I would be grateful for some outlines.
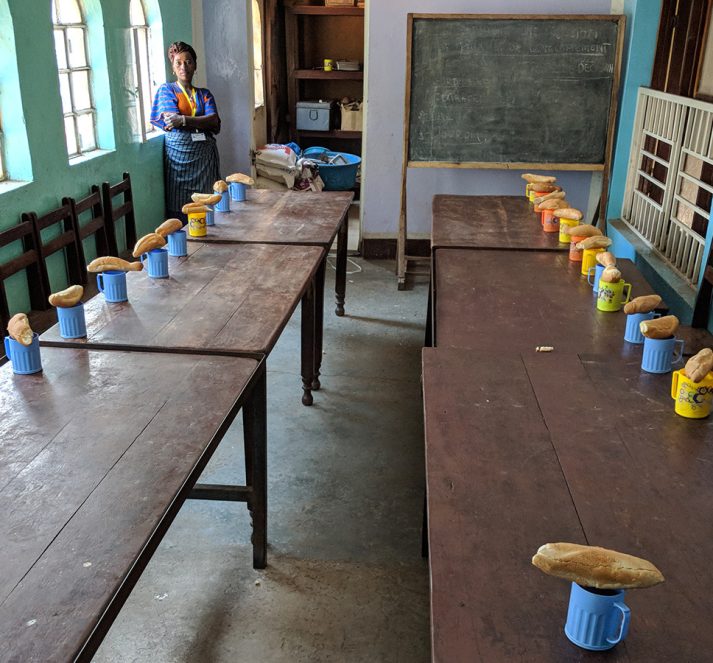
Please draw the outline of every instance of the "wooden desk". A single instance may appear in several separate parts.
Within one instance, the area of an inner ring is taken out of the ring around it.
[[[303,404],[312,405],[312,385],[319,367],[319,358],[315,357],[315,312],[314,277],[325,253],[318,247],[266,245],[208,245],[190,243],[187,258],[169,258],[169,279],[152,279],[144,272],[128,272],[127,277],[129,302],[108,304],[101,294],[84,304],[88,335],[86,339],[63,340],[56,325],[40,336],[41,344],[49,346],[86,347],[254,356],[268,355],[299,302],[302,301],[302,360]]]
[[[709,573],[713,539],[713,420],[690,421],[674,415],[669,376],[641,373],[638,360],[621,361],[596,355],[515,353],[504,354],[436,348],[423,350],[423,364],[432,608],[433,661],[457,662],[619,660],[708,662],[713,645],[713,633],[707,626],[713,610],[713,575]],[[529,564],[540,544],[562,540],[614,548],[652,560],[668,579],[656,588],[627,592],[626,601],[633,611],[628,639],[608,653],[584,652],[569,642],[563,634],[569,591],[568,582],[546,576]]]
[[[596,300],[592,288],[580,274],[580,263],[571,263],[566,254],[538,251],[479,251],[451,249],[440,252],[434,286],[434,334],[436,346],[494,350],[500,352],[529,352],[539,345],[554,346],[557,351],[597,351],[630,354],[640,352],[640,347],[624,342],[625,314],[621,312],[601,312],[596,309]],[[620,259],[617,263],[626,281],[632,284],[632,297],[649,294],[653,291],[631,261]]]
[[[0,421],[0,568],[0,641],[4,642],[0,661],[89,661],[186,497],[247,501],[253,523],[253,564],[262,569],[266,562],[266,440],[264,360],[237,357],[42,348],[43,373],[26,376],[14,375],[9,364],[0,367],[1,416]],[[245,486],[193,486],[241,407],[244,419],[247,479]]]
[[[320,246],[325,250],[325,263],[318,279],[323,294],[326,254],[337,237],[336,274],[336,315],[343,316],[345,299],[348,233],[348,211],[353,198],[353,192],[281,192],[248,189],[246,202],[230,201],[231,211],[227,213],[215,212],[215,225],[207,228],[208,235],[203,238],[188,238],[199,242],[232,243],[248,243]]]

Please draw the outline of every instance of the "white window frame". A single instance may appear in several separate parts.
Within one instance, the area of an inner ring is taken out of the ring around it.
[[[67,68],[60,68],[57,62],[58,74],[61,82],[61,75],[67,74],[72,111],[63,112],[63,119],[72,118],[73,122],[77,152],[68,154],[70,160],[90,153],[99,149],[96,125],[96,110],[93,98],[92,73],[87,45],[88,41],[88,28],[84,18],[83,6],[80,0],[74,0],[83,19],[80,23],[53,23],[53,32],[62,32]],[[70,67],[69,41],[66,34],[67,28],[78,28],[84,30],[83,41],[85,52],[86,66],[76,67]],[[75,97],[72,80],[72,72],[87,71],[88,75],[89,96],[90,100],[89,108],[83,109],[76,109],[74,98]],[[91,114],[92,118],[92,127],[94,138],[94,147],[86,150],[82,150],[79,134],[78,121],[79,116]],[[59,20],[60,12],[56,11],[57,3],[62,0],[52,0]]]
[[[252,28],[251,32],[252,36],[253,66],[253,83],[254,105],[256,110],[265,106],[264,58],[263,19],[263,11],[259,0],[252,0],[252,6],[251,10],[252,16]],[[255,37],[254,33],[255,21],[255,14],[258,18],[260,41],[260,65],[258,66],[255,56],[255,47],[254,43]],[[259,79],[262,100],[258,102],[257,85]]]
[[[701,235],[681,220],[679,213],[681,205],[708,221],[707,236],[713,232],[710,210],[704,210],[682,195],[682,187],[687,184],[713,193],[713,187],[686,171],[687,157],[713,164],[713,104],[640,87],[638,98],[622,217],[625,223],[658,254],[691,286],[696,287],[705,261],[706,237]],[[646,151],[645,144],[647,137],[671,146],[668,160]],[[636,186],[642,177],[664,193],[660,204]],[[664,181],[656,180],[644,167],[645,160],[657,163],[667,171]]]
[[[141,7],[144,22],[140,25],[132,24],[131,26],[135,81],[135,105],[137,116],[137,121],[141,142],[145,142],[150,134],[154,134],[158,131],[155,126],[150,123],[150,109],[157,87],[152,77],[151,58],[151,29],[148,24],[146,8],[142,0],[135,0]],[[144,97],[144,78],[147,74],[149,81],[150,97],[147,101]],[[143,40],[146,54],[146,62],[142,63],[140,45],[140,40]],[[147,113],[147,102],[148,104],[148,116]]]

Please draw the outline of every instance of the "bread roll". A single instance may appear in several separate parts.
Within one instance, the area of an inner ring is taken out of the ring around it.
[[[616,264],[616,258],[612,253],[608,252],[600,252],[595,257],[598,263],[605,267],[614,267]]]
[[[208,211],[208,207],[201,203],[192,202],[185,204],[182,208],[182,213],[187,214],[199,213]]]
[[[30,346],[33,340],[33,332],[30,326],[27,315],[23,313],[19,313],[10,318],[7,326],[7,330],[10,337],[24,346]]]
[[[554,192],[562,189],[556,185],[548,183],[535,183],[532,187],[533,191],[540,194]]]
[[[568,207],[568,203],[561,199],[549,199],[539,204],[535,203],[535,211],[542,210],[555,210]]]
[[[193,202],[205,205],[214,205],[218,203],[223,197],[219,194],[210,194],[194,193],[190,196]]]
[[[666,339],[674,335],[677,330],[679,325],[679,321],[677,317],[673,315],[669,315],[654,319],[640,322],[640,330],[643,336],[653,339]]]
[[[602,236],[593,236],[587,238],[584,240],[579,242],[576,246],[577,249],[583,250],[601,248],[608,248],[612,243],[612,239]]]
[[[602,272],[600,280],[609,283],[617,283],[621,280],[622,276],[620,271],[615,267],[606,267]]]
[[[532,560],[533,565],[550,575],[574,582],[585,587],[614,590],[651,587],[664,581],[663,575],[653,564],[646,560],[634,556],[600,547],[566,543],[549,543],[540,547]]]
[[[545,176],[527,173],[521,175],[521,178],[530,183],[553,183],[557,180],[555,176]]]
[[[84,291],[83,287],[79,285],[72,285],[66,289],[56,293],[51,294],[48,299],[50,305],[57,307],[68,308],[75,306],[80,301]]]
[[[137,258],[151,250],[161,248],[166,245],[166,239],[160,234],[153,232],[143,236],[136,243],[132,253],[133,257]]]
[[[182,222],[178,219],[172,218],[163,222],[160,226],[155,229],[155,232],[165,238],[169,235],[181,229],[183,226]]]
[[[107,271],[141,271],[143,268],[143,263],[139,261],[129,262],[120,258],[111,256],[97,258],[90,262],[86,270],[91,273],[97,273]]]
[[[683,371],[688,378],[695,383],[699,382],[704,379],[709,372],[713,369],[713,351],[709,348],[704,348],[688,360]]]
[[[535,198],[533,202],[536,205],[538,205],[546,201],[546,200],[557,199],[563,200],[566,196],[565,192],[560,190],[561,191],[555,191],[551,192],[539,197]]]
[[[254,181],[252,177],[245,175],[241,173],[233,173],[225,178],[226,182],[233,183],[240,183],[245,185],[250,186],[254,185]]]
[[[582,212],[574,208],[569,207],[567,208],[563,208],[555,212],[555,216],[558,218],[563,218],[576,221],[582,220],[583,216]],[[587,224],[586,223],[587,227],[593,228],[594,227]],[[588,236],[585,232],[582,236]],[[583,226],[578,226],[575,228],[580,228]],[[570,234],[576,234],[575,232]]]
[[[662,299],[659,295],[655,295],[640,296],[633,299],[626,304],[623,309],[626,314],[644,313],[648,313],[655,310],[661,303]]]
[[[226,182],[222,180],[219,180],[215,182],[213,186],[213,190],[217,193],[221,193],[221,194],[228,190],[228,186]]]

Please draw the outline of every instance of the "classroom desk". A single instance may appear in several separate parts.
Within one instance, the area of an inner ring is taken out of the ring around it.
[[[441,347],[454,347],[514,352],[531,351],[537,346],[554,346],[557,351],[598,351],[628,354],[640,352],[641,347],[624,342],[625,316],[623,312],[602,312],[597,310],[595,294],[580,272],[581,264],[569,262],[567,254],[538,251],[479,251],[450,249],[440,253],[434,286],[434,345]],[[617,264],[627,282],[632,283],[632,297],[654,293],[631,260],[619,259]],[[666,305],[662,302],[661,311],[665,313]]]
[[[62,339],[57,324],[40,336],[41,345],[182,352],[252,356],[269,355],[298,303],[302,302],[302,360],[303,404],[312,405],[312,392],[322,357],[315,357],[315,305],[314,278],[325,252],[319,247],[269,245],[212,245],[189,243],[189,256],[182,258],[169,258],[169,279],[151,279],[146,272],[128,272],[127,277],[129,302],[108,304],[101,293],[84,304],[88,335],[86,339]]]
[[[25,376],[13,374],[9,363],[0,367],[1,416],[0,421],[0,499],[0,636],[2,661],[87,661],[91,658],[185,499],[193,497],[246,501],[253,523],[253,565],[259,569],[266,565],[266,400],[264,360],[236,357],[42,347],[43,373]],[[193,486],[241,407],[244,420],[247,482],[245,486]]]
[[[323,296],[326,261],[326,256],[336,237],[337,243],[335,291],[336,299],[336,315],[343,317],[345,300],[348,234],[348,212],[354,194],[350,192],[282,192],[248,189],[246,202],[230,201],[231,211],[226,213],[214,212],[215,225],[207,227],[207,237],[188,239],[203,242],[228,243],[251,243],[318,246],[325,250],[325,256],[318,279],[318,312],[323,311]]]
[[[604,660],[615,661],[709,661],[713,638],[708,619],[713,612],[713,576],[709,571],[713,544],[713,420],[690,420],[675,416],[670,392],[671,376],[641,373],[638,360],[623,361],[609,356],[558,352],[537,355],[532,349],[502,353],[426,347],[423,352],[423,384],[426,444],[428,527],[430,550],[433,661],[443,662],[552,661]],[[627,591],[626,602],[632,610],[629,638],[608,653],[585,652],[569,642],[563,634],[570,583],[545,575],[529,564],[540,544],[559,541],[600,545],[650,559],[663,573],[667,582],[651,589]]]

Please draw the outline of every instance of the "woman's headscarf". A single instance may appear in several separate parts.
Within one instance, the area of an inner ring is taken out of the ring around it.
[[[174,58],[180,53],[184,52],[188,52],[192,57],[194,63],[198,62],[197,61],[197,57],[194,49],[190,45],[182,41],[178,41],[171,44],[168,49],[168,57],[169,61],[173,64]]]

